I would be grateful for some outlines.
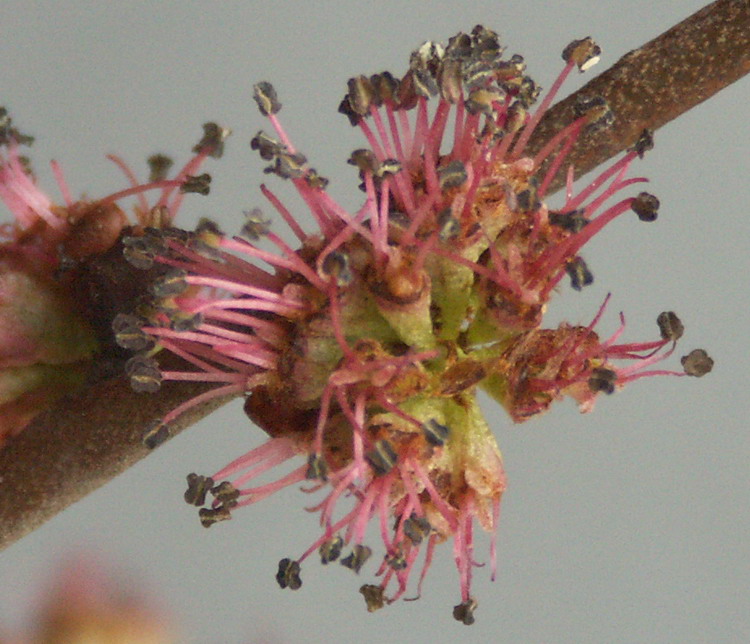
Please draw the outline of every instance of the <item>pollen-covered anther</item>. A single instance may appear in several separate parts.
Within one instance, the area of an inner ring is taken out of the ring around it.
[[[343,538],[339,535],[337,535],[332,538],[324,542],[319,548],[319,553],[322,565],[326,565],[338,559],[342,551],[344,544]]]
[[[397,159],[387,158],[382,161],[376,169],[375,174],[376,178],[382,179],[394,175],[402,170],[402,164]]]
[[[301,570],[299,562],[288,558],[284,558],[279,561],[278,567],[278,571],[276,575],[276,581],[282,589],[298,590],[302,585],[302,581],[300,575]]]
[[[548,213],[549,223],[573,234],[580,232],[589,222],[585,215],[585,209],[576,209],[571,211],[561,212],[552,211]]]
[[[130,264],[141,270],[147,270],[153,267],[154,259],[158,254],[164,250],[164,242],[159,238],[152,235],[144,235],[142,236],[127,236],[122,238],[123,248],[123,255]]]
[[[173,159],[166,155],[159,153],[147,157],[147,164],[149,168],[149,181],[154,182],[166,179],[169,171],[174,163]]]
[[[313,480],[326,481],[328,476],[328,466],[323,457],[320,454],[312,453],[308,457],[307,464],[307,468],[305,476],[306,480]]]
[[[438,233],[438,236],[441,242],[445,243],[457,238],[460,234],[462,232],[459,220],[453,216],[452,207],[447,207],[437,214],[436,220]]]
[[[408,519],[404,520],[403,531],[404,529],[404,535],[416,546],[420,545],[424,539],[428,537],[432,531],[432,527],[427,518],[422,516],[417,516],[416,514],[412,514]]]
[[[454,58],[446,58],[440,67],[437,77],[437,81],[440,92],[442,98],[449,103],[454,104],[458,102],[462,95],[462,61]]]
[[[446,425],[440,423],[433,418],[422,425],[422,431],[428,443],[435,447],[442,447],[448,439],[450,435],[450,428]]]
[[[523,76],[518,91],[516,98],[527,109],[535,103],[541,93],[541,89],[530,76]]]
[[[305,174],[306,170],[305,166],[307,159],[305,155],[298,152],[293,153],[281,152],[275,158],[274,164],[264,169],[264,172],[268,174],[275,174],[283,179],[297,179],[302,178]]]
[[[329,179],[319,174],[315,168],[308,168],[304,176],[305,182],[312,188],[318,190],[323,190],[327,187],[329,183]]]
[[[219,225],[215,220],[207,217],[201,217],[195,229],[195,233],[202,239],[208,241],[209,239],[214,240],[218,243],[224,234]]]
[[[355,114],[362,116],[368,115],[375,96],[375,91],[370,81],[366,76],[361,75],[347,80],[349,103]]]
[[[496,109],[495,104],[501,104],[504,99],[502,93],[488,89],[480,88],[472,90],[469,95],[464,104],[467,111],[471,114],[483,114],[487,116],[492,116]]]
[[[654,148],[654,144],[653,131],[647,128],[645,128],[641,133],[631,149],[637,152],[638,156],[642,159],[647,151],[649,151]]]
[[[371,75],[369,79],[374,91],[375,102],[379,105],[387,101],[394,101],[398,86],[398,81],[389,71],[385,71],[378,74]]]
[[[402,552],[398,551],[399,552],[388,553],[385,557],[385,561],[388,566],[392,569],[397,571],[407,569],[408,563]]]
[[[348,255],[341,251],[334,251],[326,255],[318,272],[321,277],[326,280],[332,280],[338,287],[343,287],[351,283],[353,279],[353,275],[350,268],[350,264]]]
[[[712,371],[714,363],[713,359],[709,356],[705,350],[701,349],[694,349],[687,355],[682,357],[681,361],[685,374],[695,377],[701,377]]]
[[[525,58],[519,54],[513,54],[509,60],[501,60],[497,62],[494,68],[494,75],[499,85],[505,89],[518,85],[523,77],[526,70]]]
[[[210,156],[214,158],[219,158],[223,155],[225,142],[231,133],[231,130],[220,126],[214,122],[208,122],[203,124],[204,135],[192,150],[195,153],[201,153],[205,152]]]
[[[154,393],[160,389],[162,380],[161,372],[157,363],[154,359],[147,356],[138,354],[134,356],[127,361],[125,365],[125,372],[129,376],[132,389],[137,392],[142,393]]]
[[[467,88],[471,90],[477,88],[486,87],[492,81],[495,70],[495,66],[487,61],[479,59],[467,62],[462,65],[462,78]]]
[[[147,448],[152,450],[164,443],[170,436],[169,428],[160,421],[162,420],[155,420],[148,425],[144,431],[141,438],[142,442]]]
[[[519,131],[523,127],[526,122],[528,112],[524,107],[517,103],[513,103],[506,112],[506,116],[502,131],[507,134],[513,134]]]
[[[647,222],[651,222],[657,219],[660,202],[656,196],[647,192],[641,192],[632,200],[631,208],[636,214],[641,221]]]
[[[398,462],[398,455],[389,441],[385,439],[381,439],[376,441],[372,450],[368,451],[364,456],[376,474],[380,476],[387,474]]]
[[[453,615],[454,619],[466,625],[472,625],[475,621],[474,612],[478,605],[477,600],[471,597],[469,599],[457,605],[453,608]]]
[[[355,166],[363,173],[369,172],[375,174],[380,165],[379,161],[372,150],[364,148],[353,150],[347,162],[349,164]]]
[[[445,55],[445,50],[441,43],[432,41],[425,41],[420,47],[412,52],[410,56],[409,65],[411,69],[425,71],[432,75],[435,75]]]
[[[231,514],[230,509],[224,506],[220,506],[216,508],[201,508],[199,511],[199,516],[202,526],[208,528],[219,522],[231,519]]]
[[[541,201],[538,199],[536,187],[531,181],[527,187],[516,194],[516,200],[517,208],[523,213],[528,213],[536,211],[541,205]]]
[[[673,311],[659,313],[661,314],[657,317],[657,322],[662,339],[670,341],[676,341],[681,338],[684,332],[684,326],[678,317]]]
[[[181,332],[193,331],[199,328],[204,323],[204,315],[200,312],[195,314],[185,313],[178,310],[169,313],[170,330]]]
[[[358,125],[362,119],[362,117],[354,111],[351,105],[350,100],[348,94],[343,97],[338,107],[338,112],[344,115],[348,118],[350,125],[354,127]]]
[[[134,351],[140,351],[145,349],[149,349],[154,346],[154,339],[143,331],[142,328],[146,321],[141,317],[129,314],[123,314],[121,313],[116,315],[112,323],[112,328],[116,342],[120,347]]]
[[[423,69],[413,68],[406,73],[411,76],[413,85],[413,90],[418,97],[428,99],[438,93],[438,87],[430,69]]]
[[[277,155],[282,153],[287,148],[277,140],[260,130],[251,140],[250,143],[251,149],[258,151],[262,159],[268,161],[272,160]]]
[[[193,473],[187,474],[187,478],[188,487],[184,494],[184,498],[187,504],[199,507],[205,504],[206,496],[210,489],[214,487],[214,482],[213,478],[200,475]]]
[[[610,108],[606,99],[600,96],[589,96],[581,95],[577,99],[573,109],[574,114],[576,118],[585,117],[586,121],[585,133],[589,134],[594,134],[611,126],[614,122],[614,115]]]
[[[584,72],[596,64],[600,59],[601,49],[591,37],[586,37],[579,40],[575,40],[566,46],[562,53],[562,58],[567,62],[572,62],[576,64],[580,72]]]
[[[241,492],[229,481],[224,481],[211,488],[210,492],[214,497],[222,506],[230,509],[236,506]]]
[[[363,566],[372,554],[372,549],[364,545],[358,544],[353,547],[352,552],[346,557],[341,560],[341,565],[352,570],[358,574]]]
[[[597,367],[592,370],[591,375],[588,380],[588,386],[593,393],[597,393],[602,392],[608,394],[608,395],[614,393],[617,379],[617,375],[614,370],[603,367]]]
[[[219,248],[222,238],[221,233],[211,229],[208,225],[208,219],[201,220],[202,225],[195,235],[190,238],[187,244],[189,248],[205,258],[220,264],[224,263],[225,259],[222,254]]]
[[[5,107],[0,107],[0,145],[9,145],[12,141],[19,145],[30,145],[34,142],[34,137],[22,134],[17,128],[12,125],[12,119]]]
[[[147,226],[147,230],[157,231],[168,226],[172,219],[168,206],[164,205],[157,205],[150,209],[143,219],[143,224]]]
[[[371,584],[366,584],[360,587],[359,591],[363,596],[365,600],[368,612],[374,612],[382,608],[385,604],[384,589],[382,586]]]
[[[276,92],[272,84],[266,81],[262,81],[253,86],[253,97],[257,104],[260,111],[263,116],[267,116],[275,114],[279,112],[282,106],[278,99]]]
[[[594,277],[583,258],[577,256],[566,264],[566,269],[571,281],[571,285],[574,290],[580,291],[584,287],[593,283]]]
[[[459,160],[453,160],[446,165],[438,168],[438,179],[441,190],[445,191],[451,188],[455,188],[459,187],[465,183],[467,179],[467,173],[465,165]]]
[[[208,195],[210,192],[210,185],[212,178],[208,173],[202,173],[204,174],[194,176],[188,175],[180,186],[179,190],[182,193],[194,193],[202,195]]]
[[[152,294],[158,298],[166,298],[176,296],[184,293],[188,286],[186,279],[187,273],[183,269],[171,268],[163,276],[153,282],[150,287]]]
[[[464,61],[470,57],[472,52],[472,37],[463,32],[459,32],[448,39],[448,42],[445,48],[445,59],[450,59]]]

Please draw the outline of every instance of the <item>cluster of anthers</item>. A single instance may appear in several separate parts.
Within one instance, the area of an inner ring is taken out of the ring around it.
[[[74,199],[58,163],[51,163],[64,203],[55,203],[37,184],[28,159],[21,152],[21,146],[31,145],[33,138],[18,131],[5,108],[0,108],[0,197],[15,219],[0,226],[0,444],[20,433],[36,414],[86,382],[93,363],[104,363],[108,351],[120,359],[125,352],[112,347],[110,322],[125,290],[129,298],[138,298],[138,285],[112,284],[103,279],[105,291],[95,289],[94,280],[85,285],[86,276],[97,273],[93,265],[101,258],[121,252],[120,237],[135,224],[136,229],[170,226],[186,193],[208,194],[211,175],[197,173],[207,156],[220,157],[228,131],[212,123],[205,124],[203,137],[193,149],[194,155],[171,179],[167,176],[173,161],[160,153],[149,158],[150,178],[142,183],[120,157],[108,156],[123,172],[130,187],[99,199]],[[136,200],[134,223],[119,204],[132,196]],[[149,203],[148,192],[158,195]],[[138,245],[128,251],[135,257]]]
[[[277,134],[257,133],[251,144],[269,164],[267,171],[291,181],[317,223],[318,232],[308,234],[269,187],[261,191],[298,240],[298,249],[287,244],[258,210],[250,211],[241,236],[229,237],[208,221],[191,234],[167,227],[144,226],[123,242],[136,265],[164,267],[149,305],[117,317],[113,325],[120,345],[139,351],[126,366],[135,389],[155,392],[163,381],[198,381],[215,385],[154,423],[144,437],[152,448],[168,437],[170,422],[191,407],[217,396],[245,396],[244,412],[270,436],[268,440],[210,477],[189,474],[185,501],[197,507],[204,527],[229,518],[236,508],[253,504],[290,485],[306,484],[302,491],[324,495],[312,510],[319,513],[321,533],[298,557],[281,559],[276,578],[282,588],[299,589],[301,564],[316,552],[324,565],[337,560],[358,574],[375,552],[365,543],[368,523],[376,523],[381,541],[375,583],[359,588],[371,612],[405,595],[420,561],[417,596],[438,544],[451,540],[460,581],[460,600],[452,615],[470,625],[477,602],[471,593],[475,523],[494,535],[506,479],[499,450],[476,402],[478,386],[500,402],[515,422],[525,421],[567,394],[588,412],[599,394],[610,394],[629,381],[657,374],[704,375],[712,362],[701,349],[684,356],[680,373],[651,368],[672,354],[683,327],[674,312],[658,315],[659,339],[621,344],[622,325],[610,338],[601,339],[594,330],[605,306],[588,326],[539,327],[550,295],[566,274],[577,291],[592,282],[592,275],[579,253],[585,243],[615,217],[631,210],[644,222],[656,219],[658,200],[647,192],[610,200],[644,178],[625,178],[632,161],[651,147],[650,133],[582,190],[574,193],[571,167],[562,207],[550,211],[543,200],[574,141],[586,129],[608,127],[613,117],[604,101],[596,96],[578,103],[578,117],[531,158],[525,152],[529,139],[565,78],[577,66],[582,72],[597,60],[600,48],[589,38],[571,43],[563,53],[565,68],[538,107],[529,112],[539,93],[520,56],[505,58],[496,33],[478,25],[470,34],[458,33],[445,47],[429,41],[412,53],[408,71],[400,80],[387,72],[350,79],[340,110],[363,132],[369,148],[355,150],[348,161],[358,169],[366,199],[359,210],[350,214],[326,193],[326,182],[293,145],[277,119],[280,105],[273,87],[265,81],[254,86],[255,100]],[[161,369],[154,355],[167,351],[183,359],[184,370]],[[301,456],[303,460],[272,482],[257,481],[264,473]],[[496,557],[493,537],[489,560],[494,577]]]

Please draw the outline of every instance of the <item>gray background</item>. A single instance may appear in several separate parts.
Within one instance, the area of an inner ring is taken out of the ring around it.
[[[628,313],[627,339],[656,338],[655,316],[662,310],[677,310],[688,328],[681,347],[705,346],[717,361],[715,372],[703,380],[669,378],[638,381],[582,417],[569,401],[524,426],[512,426],[496,406],[486,406],[505,458],[510,484],[504,499],[499,540],[499,578],[493,585],[485,568],[476,572],[474,591],[480,602],[475,626],[467,629],[450,618],[459,590],[449,545],[439,550],[420,602],[399,603],[371,616],[356,590],[363,581],[338,566],[323,568],[313,561],[304,569],[304,587],[296,593],[282,592],[272,579],[279,558],[298,555],[316,535],[316,518],[300,510],[307,498],[293,490],[237,514],[233,521],[205,531],[181,498],[187,471],[211,472],[264,439],[234,404],[229,406],[0,555],[0,625],[19,627],[62,555],[81,548],[120,566],[180,622],[184,642],[447,642],[460,637],[464,642],[750,642],[748,599],[748,494],[747,381],[748,167],[750,83],[747,78],[657,133],[657,148],[636,166],[662,200],[660,220],[647,226],[625,215],[597,237],[584,253],[597,282],[580,295],[567,288],[553,301],[548,320],[589,321],[610,289],[614,298],[600,329],[614,330],[619,309]],[[332,193],[350,208],[360,200],[353,170],[343,162],[363,141],[336,110],[349,76],[388,69],[402,73],[410,50],[426,39],[442,40],[479,22],[500,32],[510,51],[525,54],[531,75],[546,88],[561,69],[560,51],[572,38],[594,35],[605,51],[601,69],[703,5],[702,0],[561,1],[556,3],[511,1],[435,2],[46,2],[3,0],[0,27],[0,102],[8,105],[20,127],[38,137],[32,153],[41,184],[57,195],[46,161],[58,159],[75,193],[99,197],[124,186],[122,176],[103,156],[114,151],[140,170],[147,154],[162,150],[182,160],[199,136],[201,123],[212,118],[235,129],[225,158],[207,167],[214,177],[211,197],[189,199],[182,221],[187,227],[203,214],[218,218],[228,230],[239,226],[241,210],[263,204],[257,188],[262,165],[246,142],[264,123],[251,100],[252,83],[273,80],[284,104],[281,117],[294,141],[320,171],[332,178]],[[298,213],[290,188],[271,179],[272,185]],[[484,558],[486,540],[480,539],[476,556]]]

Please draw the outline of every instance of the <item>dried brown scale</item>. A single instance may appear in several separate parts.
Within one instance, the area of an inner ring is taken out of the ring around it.
[[[575,176],[579,177],[636,143],[645,128],[655,130],[709,98],[717,92],[750,72],[750,3],[746,0],[719,0],[700,10],[663,34],[625,55],[609,69],[593,79],[577,92],[556,104],[542,118],[527,146],[530,156],[540,150],[551,137],[573,121],[573,110],[580,95],[600,96],[606,99],[615,117],[613,125],[604,131],[584,134],[579,137],[566,160],[566,164],[575,166]],[[560,172],[550,186],[549,193],[564,185],[564,174]]]

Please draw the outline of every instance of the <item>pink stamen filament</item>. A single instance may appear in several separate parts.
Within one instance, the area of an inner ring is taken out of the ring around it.
[[[257,287],[279,292],[283,285],[277,277],[242,259],[228,253],[220,252],[223,264],[209,259],[187,247],[179,245],[171,239],[168,243],[168,247],[184,256],[184,260],[175,259],[171,257],[156,256],[156,261],[168,265],[183,269],[192,274],[231,280],[235,282],[251,282]]]
[[[285,455],[287,460],[296,454],[293,443],[290,439],[284,438],[275,438],[268,440],[260,446],[256,448],[236,459],[214,474],[212,478],[216,481],[220,481],[231,477],[236,473],[264,460],[275,457],[277,455]]]
[[[279,137],[281,141],[288,150],[290,154],[295,154],[296,150],[287,135],[278,118],[275,114],[268,114],[268,118]]]
[[[606,169],[598,176],[572,200],[565,204],[565,209],[576,209],[607,180],[618,173],[624,168],[628,167],[637,155],[636,151],[631,151],[616,163]]]
[[[66,181],[61,167],[57,161],[51,160],[50,164],[54,177],[65,203],[69,209],[74,203],[69,187]]]
[[[133,189],[134,188],[138,187],[139,183],[134,173],[124,160],[118,156],[111,154],[105,157],[116,164],[123,173]],[[143,192],[139,192],[137,195],[140,211],[143,217],[147,216],[149,211],[148,203]],[[143,223],[143,220],[138,223]],[[53,170],[55,169],[53,165]]]
[[[271,290],[259,288],[245,283],[220,279],[218,278],[188,275],[184,279],[188,284],[212,287],[229,291],[235,294],[241,294],[255,297],[255,298],[277,303],[291,309],[295,309],[302,310],[306,308],[304,303],[298,300],[293,299]]]
[[[344,517],[335,524],[327,527],[323,535],[317,540],[302,554],[298,560],[300,562],[304,561],[307,557],[315,551],[324,543],[329,540],[331,536],[339,532],[342,528],[350,523],[358,511],[357,506]]]
[[[169,412],[162,420],[165,425],[172,421],[191,408],[218,397],[227,396],[237,396],[243,393],[244,387],[242,383],[215,388],[201,394],[181,404]]]
[[[541,200],[546,194],[549,186],[570,152],[580,133],[583,127],[585,119],[581,119],[578,127],[568,127],[564,132],[570,131],[561,149],[556,155],[549,167],[538,190],[538,195]],[[534,160],[534,167],[539,167],[537,161],[541,156],[541,152]],[[574,174],[571,174],[571,181]],[[574,126],[579,122],[574,122]]]
[[[194,175],[198,170],[211,151],[207,149],[199,153],[187,162],[177,174],[174,180],[175,185],[165,187],[155,207],[166,206],[169,197],[176,187],[182,184],[188,175]],[[167,209],[173,219],[179,209],[185,194],[178,192],[171,204]]]
[[[244,383],[246,378],[241,374],[222,372],[206,373],[171,371],[162,371],[161,375],[164,380],[178,381],[211,382]]]
[[[59,232],[64,232],[68,227],[68,223],[63,219],[55,215],[51,209],[52,203],[37,187],[26,173],[18,158],[17,146],[11,142],[7,161],[4,165],[0,164],[0,196],[22,224],[22,228],[27,228],[35,223],[37,217],[41,218],[51,227]],[[29,209],[36,217],[29,216]]]
[[[290,254],[287,258],[283,258],[273,253],[261,250],[241,238],[224,239],[219,243],[222,248],[239,252],[261,260],[275,267],[286,268],[301,274],[313,285],[323,291],[326,285],[317,274],[306,264],[300,259],[298,255],[289,249]]]
[[[235,298],[224,300],[210,300],[203,303],[202,305],[193,307],[193,312],[198,312],[211,311],[214,309],[230,309],[243,310],[266,311],[289,317],[300,311],[300,307],[286,306],[275,302],[271,302],[254,298],[240,299]],[[197,301],[194,297],[187,300]]]
[[[176,179],[170,180],[161,180],[149,183],[137,185],[112,194],[100,200],[99,203],[104,204],[114,203],[126,197],[143,193],[143,192],[155,189],[180,186],[182,182]]]
[[[305,480],[307,467],[308,466],[304,465],[273,483],[253,488],[241,489],[239,494],[244,497],[248,497],[238,502],[237,507],[242,507],[256,503],[262,500],[278,491],[295,483]]]
[[[415,473],[427,491],[433,504],[436,508],[443,516],[448,523],[451,531],[455,531],[457,527],[457,520],[455,512],[442,497],[436,489],[426,473],[415,459],[409,458],[407,461],[408,465]]]
[[[575,65],[574,61],[570,60],[559,75],[532,116],[526,124],[524,129],[515,144],[510,155],[510,159],[513,160],[520,157],[535,129],[541,119],[546,112],[555,96]]]
[[[308,235],[304,231],[290,212],[275,195],[271,190],[267,188],[265,184],[261,184],[260,188],[262,193],[282,217],[289,227],[297,237],[303,243],[308,239]]]
[[[232,481],[234,487],[239,489],[246,483],[272,469],[296,455],[293,450],[279,450],[279,452],[271,455],[264,461],[259,463],[237,478]]]
[[[205,345],[185,340],[174,341],[163,337],[160,342],[163,347],[199,367],[210,372],[218,372],[222,370],[205,362],[199,358],[204,358],[224,367],[228,370],[243,373],[248,376],[258,373],[259,368],[246,362],[229,357]]]

